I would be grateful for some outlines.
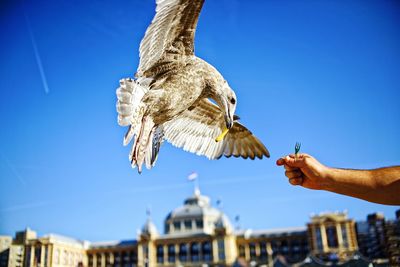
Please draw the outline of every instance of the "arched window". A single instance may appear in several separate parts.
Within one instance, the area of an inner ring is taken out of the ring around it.
[[[191,260],[194,262],[198,262],[199,260],[199,244],[196,242],[191,244]]]
[[[163,263],[164,261],[164,254],[163,245],[158,245],[157,248],[156,257],[157,255],[157,263]]]
[[[186,243],[183,243],[179,245],[179,259],[181,262],[185,262],[187,261],[187,257],[188,247]]]
[[[212,247],[211,242],[207,241],[202,244],[202,248],[203,260],[206,262],[211,262],[212,260]]]
[[[170,262],[174,263],[175,261],[175,245],[171,244],[172,245],[168,245],[168,262]]]

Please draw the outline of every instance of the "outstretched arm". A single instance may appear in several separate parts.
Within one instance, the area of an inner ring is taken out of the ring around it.
[[[322,164],[313,157],[306,154],[299,154],[296,159],[295,155],[289,155],[277,160],[277,165],[286,167],[285,175],[289,178],[289,182],[293,185],[300,185],[306,188],[320,190],[325,190],[366,200],[372,202],[391,205],[400,205],[400,166],[388,167],[369,170],[359,170],[332,168],[326,166]]]

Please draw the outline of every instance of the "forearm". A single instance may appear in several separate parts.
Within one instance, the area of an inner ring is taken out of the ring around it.
[[[329,168],[326,177],[326,182],[323,189],[333,192],[359,198],[376,203],[394,205],[400,205],[400,166],[390,167],[371,170],[353,170],[345,169]]]

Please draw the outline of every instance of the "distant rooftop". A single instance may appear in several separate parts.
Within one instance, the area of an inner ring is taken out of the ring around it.
[[[90,242],[80,240],[65,236],[51,233],[40,238],[41,239],[48,239],[52,242],[62,243],[67,244],[71,244],[87,248],[89,246]]]
[[[107,241],[93,242],[90,244],[90,248],[102,248],[120,246],[131,246],[137,244],[137,240],[116,240],[112,241]]]
[[[239,230],[234,233],[238,236],[252,237],[271,236],[300,233],[299,234],[305,233],[308,229],[305,227],[290,227],[286,228],[269,229],[263,230],[255,230],[249,229]]]

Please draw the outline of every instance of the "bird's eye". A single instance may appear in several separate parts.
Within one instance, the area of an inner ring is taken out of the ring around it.
[[[235,98],[231,98],[230,100],[231,104],[235,104],[236,102]]]

